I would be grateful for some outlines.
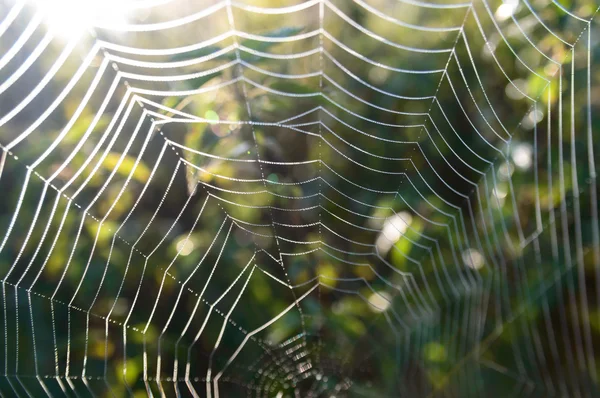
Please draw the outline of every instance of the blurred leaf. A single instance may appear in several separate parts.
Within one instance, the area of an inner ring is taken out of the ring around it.
[[[447,358],[447,352],[444,346],[437,342],[432,342],[425,345],[424,352],[424,356],[427,361],[440,363],[441,362],[445,362]]]
[[[315,92],[311,87],[291,81],[282,80],[278,80],[270,85],[270,88],[280,91],[288,93],[299,94],[310,94]]]
[[[253,282],[250,286],[250,290],[252,294],[256,299],[259,303],[265,303],[269,301],[272,297],[272,292],[267,282],[264,278],[253,278]]]
[[[98,245],[105,245],[109,243],[118,228],[118,223],[112,221],[106,220],[99,229],[99,223],[95,221],[86,222],[85,226],[89,234],[93,237],[98,236]]]
[[[375,278],[375,274],[372,268],[365,266],[357,266],[352,269],[354,274],[359,277],[363,278],[367,280],[371,280]]]
[[[301,321],[299,317],[291,313],[288,313],[278,320],[273,326],[268,334],[267,340],[273,344],[277,344],[289,338],[297,328],[301,325]]]
[[[222,49],[218,46],[207,46],[202,48],[188,52],[183,53],[174,55],[169,58],[170,61],[181,61],[186,60],[203,57],[212,54]]]
[[[115,347],[114,343],[110,340],[106,341],[100,339],[96,340],[92,339],[91,342],[89,351],[91,356],[98,359],[104,359],[106,354],[109,358],[114,353]]]
[[[301,32],[305,28],[301,27],[285,27],[263,34],[262,36],[273,38],[283,38],[292,36],[296,35]],[[254,50],[264,52],[275,45],[279,44],[279,42],[268,42],[248,39],[240,43],[244,46]]]
[[[446,373],[438,369],[429,369],[428,372],[428,377],[429,379],[436,388],[443,388],[446,384],[448,380],[447,375]]]
[[[335,286],[337,282],[337,278],[339,277],[338,273],[336,269],[332,264],[327,263],[319,264],[316,270],[316,274],[324,279],[325,279],[325,283],[331,286]]]
[[[63,143],[68,145],[77,143],[83,136],[91,124],[95,116],[96,115],[90,114],[86,114],[78,119],[77,121],[66,136],[63,141]],[[107,126],[111,119],[107,116],[103,116],[99,118],[94,130],[102,129]]]
[[[185,87],[192,90],[197,89],[201,87],[206,83],[212,79],[216,77],[221,75],[221,72],[216,72],[214,73],[187,80],[184,81]]]
[[[117,173],[127,178],[133,169],[133,178],[138,181],[144,183],[147,181],[151,173],[149,168],[141,161],[135,166],[136,159],[129,155],[125,155],[117,171]],[[122,154],[111,152],[106,157],[102,165],[107,171],[112,171],[117,165]]]
[[[219,117],[217,113],[213,110],[207,110],[204,115],[204,118],[207,119],[210,124],[215,124],[219,122]]]
[[[200,125],[195,125],[185,136],[184,142],[187,147],[199,150],[204,150],[208,147],[205,142],[205,137],[212,134],[206,134],[206,126],[202,124]],[[200,180],[198,174],[199,171],[190,166],[186,165],[186,178],[188,195],[194,194],[195,189]],[[183,157],[191,163],[196,164],[201,155],[199,155],[189,151],[183,151]]]
[[[547,84],[547,81],[540,77],[533,74],[531,74],[528,79],[527,92],[528,95],[533,98],[537,98],[541,96],[546,88]],[[540,76],[544,76],[544,71],[539,71]]]
[[[347,331],[350,335],[357,336],[361,336],[365,334],[366,328],[363,322],[356,318],[351,316],[345,316],[343,320],[339,322],[342,324],[340,326]]]
[[[241,45],[250,49],[261,52],[267,52],[271,48],[281,43],[279,42],[269,42],[247,39],[242,42]],[[294,36],[300,32],[305,28],[297,27],[283,27],[285,28],[278,29],[262,35],[265,36],[275,38],[280,38]],[[250,54],[246,54],[245,59],[250,62],[268,61],[270,59]]]
[[[138,377],[142,369],[140,365],[137,360],[130,359],[121,363],[120,366],[116,366],[115,369],[116,374],[119,378],[123,377],[129,385],[134,384]]]
[[[398,269],[406,272],[410,271],[407,261],[406,256],[409,256],[411,251],[413,247],[413,243],[408,239],[401,237],[394,245],[390,252],[391,261]],[[411,223],[411,230],[407,230],[404,235],[414,234],[418,234],[423,228],[423,224],[419,220],[415,218]],[[419,238],[414,237],[413,240],[418,239]]]
[[[187,192],[189,196],[191,196],[195,195],[199,181],[200,181],[197,170],[190,166],[186,165],[186,174]]]
[[[214,73],[187,80],[180,82],[181,90],[193,90],[201,88],[205,84],[214,78],[220,76],[222,72],[216,72]],[[167,97],[163,102],[163,104],[171,108],[179,110],[180,105],[189,98],[193,96],[191,95],[189,96]]]

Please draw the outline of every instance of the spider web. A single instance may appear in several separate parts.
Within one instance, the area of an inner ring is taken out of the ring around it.
[[[600,328],[600,242],[596,186],[598,75],[593,68],[599,55],[596,4],[588,0],[566,5],[556,0],[489,1],[313,0],[302,2],[148,0],[108,4],[109,18],[90,18],[93,28],[64,36],[49,19],[70,11],[23,1],[2,3],[0,70],[0,186],[0,265],[3,327],[1,395],[6,396],[254,396],[258,397],[381,396],[591,396],[598,394],[596,358]],[[124,22],[116,18],[117,8],[127,14]]]

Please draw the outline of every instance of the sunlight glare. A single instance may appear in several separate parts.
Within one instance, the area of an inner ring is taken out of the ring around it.
[[[384,312],[390,307],[392,298],[385,292],[381,291],[379,292],[375,292],[369,296],[368,300],[370,304],[370,309],[375,312]]]
[[[533,162],[533,149],[531,145],[524,143],[516,145],[513,149],[512,154],[512,158],[515,165],[519,168],[525,170],[530,168]]]
[[[385,256],[393,246],[405,233],[412,221],[412,215],[405,211],[403,211],[390,217],[385,220],[382,230],[376,240],[376,246],[379,252],[383,256]]]
[[[466,266],[472,269],[477,270],[481,269],[484,265],[485,259],[483,255],[478,251],[474,249],[470,248],[463,252],[462,258]]]
[[[81,35],[88,29],[101,25],[104,27],[117,26],[121,26],[126,23],[125,13],[127,9],[123,6],[124,0],[34,0],[35,5],[45,14],[45,22],[49,29],[53,31],[56,35],[65,38],[70,38]]]
[[[504,0],[503,4],[499,6],[495,14],[496,18],[500,21],[503,21],[511,17],[516,11],[519,5],[519,0]]]

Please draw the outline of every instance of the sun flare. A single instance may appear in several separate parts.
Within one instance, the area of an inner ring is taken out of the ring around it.
[[[116,0],[33,0],[38,8],[44,15],[44,19],[47,26],[57,35],[66,38],[70,38],[75,35],[79,35],[91,28],[102,26],[103,27],[112,27],[121,26],[126,23],[126,14],[127,8],[123,4],[128,2]]]

